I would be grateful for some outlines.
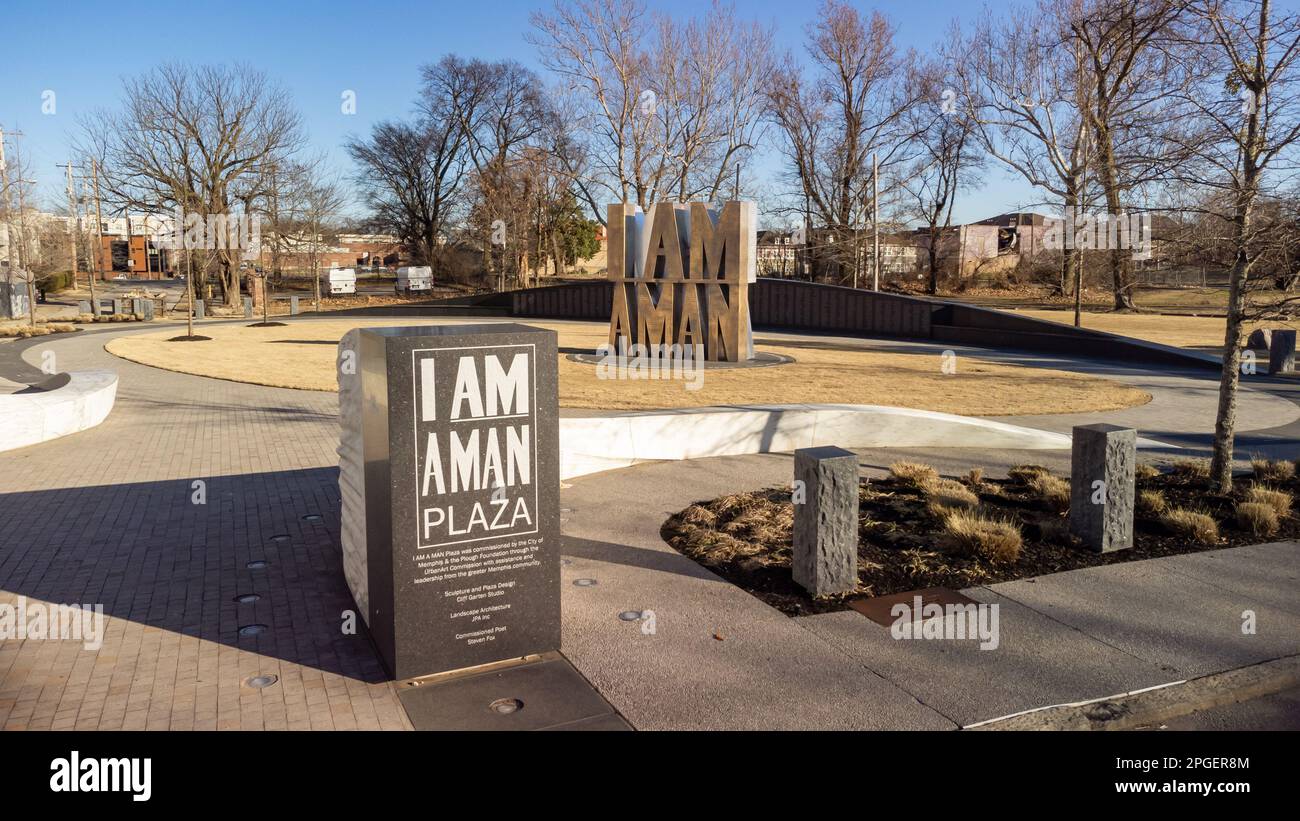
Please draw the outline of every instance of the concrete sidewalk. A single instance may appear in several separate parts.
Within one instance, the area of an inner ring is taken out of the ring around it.
[[[1300,653],[1300,543],[1277,543],[1091,568],[961,591],[978,602],[999,605],[999,648],[984,651],[972,640],[894,640],[886,628],[850,611],[790,619],[670,548],[658,535],[664,518],[695,500],[788,481],[789,456],[762,455],[649,465],[578,479],[565,491],[564,652],[637,729],[952,729],[1026,710],[1105,697]],[[654,612],[653,633],[618,616],[628,610]],[[1244,611],[1254,611],[1255,634],[1243,634]],[[865,465],[878,464],[880,454],[861,453]],[[987,464],[986,454],[969,454],[969,464]],[[1014,463],[1020,454],[997,454]]]

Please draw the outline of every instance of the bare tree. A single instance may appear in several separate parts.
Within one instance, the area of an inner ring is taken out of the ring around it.
[[[453,221],[457,200],[469,161],[466,151],[467,137],[445,99],[436,103],[426,98],[427,115],[418,123],[382,122],[373,127],[370,138],[351,138],[345,146],[357,166],[355,181],[372,213],[372,224],[396,235],[411,248],[415,261],[431,265],[438,263],[442,241]]]
[[[654,161],[663,155],[656,149],[656,94],[651,87],[650,62],[647,49],[650,26],[643,3],[633,0],[578,0],[574,3],[557,0],[550,14],[535,12],[531,18],[534,31],[527,38],[539,48],[542,63],[573,91],[570,129],[583,138],[592,183],[621,201],[646,206],[654,199],[653,181],[658,171]],[[603,207],[595,215],[603,220]]]
[[[1082,51],[1087,90],[1085,114],[1091,138],[1094,170],[1111,215],[1124,214],[1128,192],[1159,175],[1172,161],[1166,142],[1158,138],[1162,107],[1169,97],[1170,51],[1161,46],[1172,41],[1174,24],[1187,4],[1186,0],[1073,0],[1072,4],[1056,7],[1061,17],[1059,29],[1062,48],[1072,51],[1075,43]],[[1134,310],[1128,252],[1112,247],[1109,258],[1115,310]]]
[[[1262,196],[1283,186],[1295,170],[1300,127],[1300,14],[1274,11],[1270,0],[1199,0],[1192,6],[1193,20],[1174,50],[1187,80],[1182,102],[1203,127],[1195,132],[1196,177],[1210,196],[1220,195],[1227,203],[1223,216],[1232,255],[1223,357],[1211,468],[1212,482],[1221,493],[1232,488],[1237,391],[1240,379],[1243,321],[1249,310],[1247,291],[1273,222],[1256,218]]]
[[[901,184],[906,213],[921,220],[928,235],[928,294],[938,293],[940,240],[951,227],[953,210],[959,190],[976,187],[980,180],[979,171],[983,168],[985,155],[975,135],[976,125],[969,107],[958,106],[945,63],[937,62],[921,67],[914,82],[924,83],[924,98],[907,113],[908,131],[917,134],[914,144],[918,151]],[[959,43],[962,38],[954,26],[950,37]]]
[[[287,163],[304,142],[300,119],[286,92],[269,81],[264,74],[245,66],[192,66],[171,62],[124,83],[122,109],[97,113],[84,124],[83,152],[98,158],[102,169],[101,183],[116,213],[174,207],[195,209],[201,219],[232,217],[232,204],[255,196],[264,188],[274,163]],[[236,306],[239,298],[238,251],[221,242],[214,255],[228,306]]]
[[[957,107],[971,113],[981,145],[988,153],[1044,193],[1046,202],[1059,203],[1067,220],[1077,220],[1084,213],[1090,141],[1085,112],[1088,106],[1083,50],[1076,42],[1063,47],[1046,22],[1055,11],[1043,1],[1036,7],[1015,9],[994,21],[992,14],[981,21],[971,38],[948,42],[943,51],[959,81]],[[1079,249],[1063,249],[1059,291],[1077,290],[1082,268]]]
[[[829,230],[831,243],[819,249],[819,255],[832,275],[841,280],[858,265],[857,234],[871,209],[872,155],[877,154],[883,171],[908,160],[904,114],[917,102],[922,91],[909,81],[914,55],[899,56],[894,44],[894,29],[879,12],[866,19],[853,7],[839,0],[827,0],[819,11],[817,20],[809,26],[807,46],[812,69],[811,75],[789,55],[774,75],[768,89],[768,111],[781,136],[780,150],[789,164],[790,176],[805,204],[806,222],[818,219]]]
[[[320,258],[327,245],[327,234],[346,202],[340,181],[328,170],[325,157],[320,155],[295,164],[284,170],[282,184],[276,186],[275,225],[275,241],[282,243],[285,250],[304,262],[313,280],[313,309],[319,313],[321,297],[320,274]]]
[[[547,130],[551,114],[537,74],[513,61],[466,60],[450,55],[423,69],[423,104],[429,117],[443,102],[465,134],[468,157],[473,167],[472,189],[485,229],[476,235],[486,271],[491,271],[493,252],[497,251],[499,281],[503,286],[508,264],[520,272],[521,257],[526,257],[528,248],[520,220],[524,218],[514,204],[530,199],[530,193],[517,187],[523,179],[510,168]],[[507,226],[505,231],[494,230],[493,226]]]

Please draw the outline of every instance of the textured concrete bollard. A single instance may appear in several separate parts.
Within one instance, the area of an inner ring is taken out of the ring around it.
[[[1135,429],[1106,424],[1073,427],[1069,531],[1095,552],[1108,552],[1133,547],[1136,449],[1136,433]]]
[[[290,301],[290,314],[294,316],[298,315],[300,312],[300,298],[297,296],[291,296]]]
[[[195,319],[203,319],[205,316],[205,305],[203,300],[194,300],[194,308],[193,313]]]
[[[127,299],[115,298],[112,301],[112,313],[115,315],[127,314]]]
[[[88,300],[78,300],[78,314],[89,314],[93,313],[91,302]]]
[[[857,587],[858,475],[858,458],[852,453],[837,446],[796,449],[794,464],[795,492],[792,570],[794,581],[815,596],[851,591]],[[799,504],[798,496],[802,491],[803,501]]]
[[[253,314],[254,303],[252,297],[244,297],[243,300],[244,314],[245,318],[251,318]]]
[[[1270,354],[1269,363],[1269,374],[1288,373],[1295,371],[1297,336],[1297,330],[1273,329],[1269,350]]]
[[[1246,347],[1250,349],[1256,349],[1269,350],[1271,346],[1271,339],[1272,333],[1271,329],[1264,328],[1254,329],[1249,336],[1247,342]]]

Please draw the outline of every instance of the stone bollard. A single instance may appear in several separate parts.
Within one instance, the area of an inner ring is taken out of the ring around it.
[[[199,299],[193,301],[193,311],[194,319],[205,319],[205,304],[203,300]]]
[[[127,300],[122,298],[114,298],[112,301],[112,313],[115,315],[122,315],[127,313]]]
[[[792,572],[795,581],[814,596],[853,591],[857,587],[858,507],[858,458],[852,453],[837,446],[796,449],[794,464],[795,494],[802,492],[802,504],[796,494],[794,508]]]
[[[1246,343],[1246,347],[1250,349],[1265,350],[1269,350],[1271,346],[1271,337],[1272,333],[1271,329],[1263,328],[1259,328],[1251,332]]]
[[[78,313],[81,315],[88,314],[92,314],[93,310],[91,302],[88,300],[78,300]]]
[[[1297,331],[1292,329],[1274,329],[1271,335],[1272,339],[1269,349],[1269,374],[1289,373],[1295,371],[1297,336]]]
[[[290,314],[294,316],[299,315],[300,311],[300,297],[295,295],[290,297]]]
[[[253,297],[243,297],[244,318],[249,318],[253,317],[253,310],[254,306]]]
[[[1108,552],[1133,547],[1135,490],[1136,434],[1135,429],[1106,424],[1073,427],[1069,531],[1095,552]]]

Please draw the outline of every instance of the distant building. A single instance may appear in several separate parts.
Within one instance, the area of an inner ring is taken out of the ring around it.
[[[1048,230],[1046,215],[1028,212],[1011,212],[971,223],[941,229],[939,236],[939,249],[937,257],[942,271],[964,277],[977,273],[1001,272],[1014,268],[1023,260],[1030,260],[1045,251],[1043,239]],[[915,229],[914,236],[923,269],[927,267],[931,235],[927,227]]]
[[[814,267],[818,258],[839,257],[834,253],[838,235],[832,230],[818,228],[808,233],[810,251],[794,232],[758,231],[756,258],[759,276],[809,278],[814,276],[810,268]],[[881,276],[905,277],[915,273],[917,262],[917,249],[913,237],[899,226],[882,224],[880,239]],[[861,259],[860,270],[864,276],[872,276],[873,238],[870,229],[863,229],[857,236],[857,255]]]

